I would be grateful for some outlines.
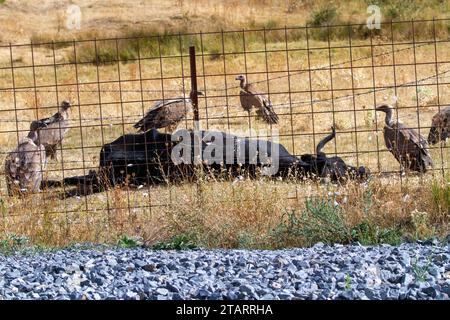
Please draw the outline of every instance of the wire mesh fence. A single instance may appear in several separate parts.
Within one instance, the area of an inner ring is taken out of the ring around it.
[[[155,103],[186,95],[193,91],[199,105],[179,123],[178,129],[219,130],[249,138],[256,132],[265,132],[267,139],[272,139],[273,128],[277,130],[277,140],[292,156],[315,153],[318,142],[330,133],[330,127],[336,128],[336,137],[325,149],[328,156],[340,156],[348,165],[367,167],[375,177],[388,175],[400,181],[400,189],[406,184],[402,181],[409,176],[422,180],[424,175],[402,174],[402,167],[387,148],[383,136],[384,116],[374,110],[377,105],[390,104],[396,107],[393,117],[426,138],[432,125],[432,117],[450,103],[450,40],[440,37],[435,25],[450,25],[450,20],[422,20],[382,23],[381,30],[365,30],[363,25],[309,26],[303,27],[229,31],[40,43],[0,45],[0,150],[3,160],[29,132],[31,122],[54,115],[63,99],[71,102],[67,133],[57,151],[57,159],[47,159],[43,180],[60,181],[72,177],[87,176],[90,170],[99,170],[101,148],[124,135],[136,133],[134,126]],[[146,183],[121,188],[125,194],[119,201],[107,191],[93,197],[83,197],[79,190],[72,194],[78,201],[66,197],[68,187],[64,184],[53,187],[46,186],[40,194],[42,201],[59,200],[39,209],[41,214],[90,212],[122,210],[130,215],[138,211],[151,212],[152,208],[172,205],[175,191],[169,186],[155,186],[149,178]],[[279,119],[277,124],[266,125],[254,111],[247,113],[241,105],[239,75],[244,75],[271,104]],[[430,175],[445,175],[449,168],[450,158],[449,146],[443,141],[429,147],[434,163]],[[288,200],[314,195],[314,191],[305,192],[302,182],[288,184],[285,194]],[[202,96],[198,96],[192,86],[192,62],[189,47],[195,47],[195,79]],[[8,197],[6,179],[0,179],[0,197]],[[148,159],[148,165],[161,165]]]

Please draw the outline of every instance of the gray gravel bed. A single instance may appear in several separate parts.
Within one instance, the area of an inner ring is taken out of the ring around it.
[[[0,299],[221,299],[450,299],[450,245],[427,243],[411,243],[398,246],[323,245],[319,243],[313,247],[272,251],[250,250],[213,250],[157,251],[140,248],[130,249],[97,247],[86,249],[82,247],[27,255],[0,256]]]

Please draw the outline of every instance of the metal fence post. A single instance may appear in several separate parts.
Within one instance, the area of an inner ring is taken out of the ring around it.
[[[195,46],[190,46],[189,50],[190,60],[190,69],[191,83],[191,87],[190,98],[192,102],[194,114],[194,126],[197,131],[199,128],[199,117],[198,102],[197,81],[196,60]]]

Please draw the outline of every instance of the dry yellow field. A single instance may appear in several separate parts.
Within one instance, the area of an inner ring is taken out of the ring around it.
[[[135,6],[127,2],[113,0],[105,11],[101,1],[79,1],[83,16],[83,29],[71,35],[63,27],[65,2],[48,1],[22,6],[16,1],[7,1],[0,17],[5,26],[0,45],[0,147],[1,161],[27,132],[31,120],[54,114],[58,101],[69,100],[74,106],[71,110],[71,129],[59,153],[59,161],[51,160],[45,174],[47,178],[59,180],[65,177],[86,174],[89,169],[98,167],[100,147],[125,133],[135,132],[132,126],[156,100],[180,96],[183,90],[190,91],[188,45],[195,44],[197,48],[198,86],[206,95],[199,100],[201,128],[244,134],[249,127],[258,131],[271,129],[254,117],[249,119],[240,106],[237,74],[247,74],[250,82],[258,82],[259,91],[267,93],[281,119],[278,125],[279,141],[293,154],[313,153],[317,142],[330,131],[332,124],[337,128],[337,139],[326,146],[325,153],[339,155],[349,164],[366,166],[373,172],[397,172],[401,166],[385,148],[382,132],[384,117],[373,112],[375,105],[383,103],[396,104],[398,119],[427,137],[432,117],[441,107],[450,103],[450,42],[432,39],[432,23],[415,23],[416,33],[406,34],[402,28],[393,33],[394,39],[381,36],[354,39],[340,38],[326,42],[314,37],[306,39],[306,29],[284,29],[221,33],[210,33],[179,37],[165,35],[151,43],[146,35],[138,40],[139,58],[128,52],[130,40],[84,41],[52,45],[47,41],[77,37],[86,38],[130,35],[123,30],[150,27],[155,31],[179,30],[184,24],[189,31],[213,29],[211,17],[217,16],[217,25],[233,29],[248,26],[258,29],[270,18],[275,25],[303,25],[308,19],[298,7],[288,9],[290,2],[264,1],[248,1],[248,6],[226,4],[222,1],[142,1]],[[306,182],[259,180],[238,182],[201,178],[197,184],[147,186],[142,189],[117,189],[87,197],[62,199],[62,190],[48,190],[25,199],[6,197],[5,180],[0,178],[0,193],[3,217],[0,234],[12,233],[25,235],[37,243],[63,245],[78,241],[115,242],[123,234],[141,237],[151,243],[178,234],[202,234],[198,242],[208,246],[236,247],[241,233],[255,238],[250,247],[275,247],[263,236],[282,220],[286,211],[303,209],[305,197],[336,198],[349,225],[356,225],[369,216],[379,227],[406,226],[417,233],[414,217],[420,212],[425,218],[419,236],[448,232],[450,148],[443,143],[431,149],[436,170],[421,176],[376,176],[367,184],[350,183],[344,186]],[[96,50],[110,57],[119,56],[123,61],[96,65],[91,61]],[[7,42],[26,43],[31,39],[46,44],[9,46]],[[192,114],[177,128],[193,128]],[[361,21],[364,11],[363,6],[354,8],[356,20]],[[370,190],[374,204],[367,209],[366,190]],[[441,195],[432,192],[432,186],[448,190]],[[302,8],[312,11],[315,7],[307,1]],[[18,29],[13,23],[17,18],[23,21]],[[45,24],[36,29],[37,19]],[[318,30],[308,29],[309,36]]]

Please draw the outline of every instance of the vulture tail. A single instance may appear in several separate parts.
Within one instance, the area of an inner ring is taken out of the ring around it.
[[[332,131],[333,132],[321,140],[318,144],[316,148],[316,154],[321,154],[324,147],[328,142],[335,138],[336,132],[334,127],[331,128]]]
[[[264,121],[268,123],[269,124],[277,124],[279,120],[279,118],[277,114],[275,112],[270,102],[268,102],[264,101],[264,106],[261,111],[261,115]]]

